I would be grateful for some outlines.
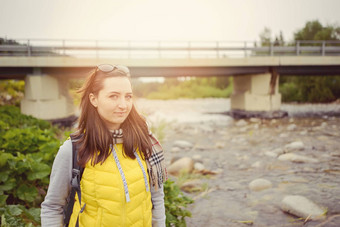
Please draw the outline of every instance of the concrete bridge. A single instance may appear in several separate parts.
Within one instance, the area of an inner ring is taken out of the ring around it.
[[[281,102],[281,96],[278,91],[278,84],[279,76],[290,75],[340,75],[340,42],[332,41],[301,41],[289,46],[283,46],[273,43],[268,46],[260,47],[253,42],[177,42],[173,43],[159,42],[131,42],[105,41],[87,41],[86,46],[83,41],[69,40],[28,40],[10,45],[0,45],[0,79],[25,79],[25,97],[20,104],[22,112],[40,118],[48,120],[66,118],[73,115],[73,103],[68,91],[68,79],[76,77],[86,77],[95,65],[105,63],[126,65],[130,68],[132,77],[171,77],[194,76],[234,76],[234,90],[231,100],[232,113],[255,113],[264,111],[275,117],[275,113],[279,111]]]

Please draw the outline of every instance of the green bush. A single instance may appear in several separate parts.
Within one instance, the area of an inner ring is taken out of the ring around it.
[[[21,99],[24,97],[24,93],[25,83],[23,80],[1,80],[0,83],[0,105],[14,105],[19,106],[20,104]]]
[[[282,95],[282,102],[305,102],[316,103],[331,102],[336,100],[340,98],[340,76],[281,76],[280,86],[279,90]]]
[[[233,90],[231,78],[220,78],[212,77],[210,78],[192,78],[188,80],[180,81],[176,79],[168,79],[162,84],[156,84],[156,83],[148,85],[154,88],[153,90],[149,89],[144,89],[149,92],[143,94],[144,97],[151,99],[167,99],[190,98],[206,98],[210,97],[223,98],[230,97]],[[144,83],[143,87],[148,87]]]
[[[20,227],[28,227],[35,226],[39,225],[40,221],[40,209],[38,208],[31,208],[27,209],[22,205],[8,205],[0,208],[1,220],[1,226],[4,227],[13,227],[11,226]],[[22,221],[25,220],[27,221]]]
[[[40,217],[40,205],[46,193],[52,164],[56,153],[60,145],[60,141],[56,136],[60,131],[48,122],[21,114],[19,108],[12,106],[1,106],[0,110],[0,204],[1,226],[21,226],[38,225]]]
[[[170,227],[171,226],[181,227],[186,226],[185,217],[191,217],[191,215],[190,211],[186,210],[187,205],[193,203],[193,200],[188,197],[185,196],[177,185],[170,179],[165,182],[164,187],[165,200],[166,220],[166,226]]]
[[[301,100],[300,94],[299,93],[299,89],[296,83],[290,82],[289,82],[282,84],[279,88],[279,92],[281,93],[282,97],[282,102],[300,102]]]

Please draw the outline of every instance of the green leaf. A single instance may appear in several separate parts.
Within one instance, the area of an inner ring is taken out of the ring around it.
[[[56,140],[55,141],[51,141],[51,140],[47,143],[45,143],[39,146],[39,154],[44,154],[44,159],[47,160],[52,158],[52,154],[53,155],[57,152],[59,147],[60,147],[60,142]],[[48,159],[45,158],[47,157]]]
[[[42,152],[36,152],[38,153],[34,153],[30,154],[32,158],[35,162],[41,162],[43,159],[44,154],[40,153]]]
[[[12,178],[10,179],[3,184],[0,185],[0,191],[8,191],[12,189],[16,186],[16,179]]]
[[[15,205],[7,205],[7,209],[9,213],[10,214],[14,216],[17,216],[21,214],[23,210],[19,207],[21,206]]]
[[[40,223],[40,217],[41,209],[39,208],[31,208],[27,210],[25,210],[25,213],[29,219],[30,218],[32,220],[33,220],[38,223]]]
[[[11,226],[20,227],[25,227],[25,224],[21,216],[22,212],[26,209],[21,205],[5,205],[3,209],[0,212],[2,213],[1,218],[1,227],[13,227]]]
[[[32,166],[32,171],[27,174],[28,180],[32,181],[37,179],[41,179],[49,175],[51,170],[50,166],[47,165],[47,164],[35,162]]]
[[[13,155],[9,153],[4,153],[6,152],[1,151],[0,156],[0,168],[6,165],[8,159],[14,158],[13,157]]]
[[[2,213],[1,218],[1,227],[5,227],[9,226],[7,223],[4,213],[3,215]]]
[[[9,176],[10,172],[11,171],[1,171],[0,174],[0,182],[6,182]]]
[[[33,202],[38,194],[38,192],[36,188],[32,186],[30,187],[29,187],[26,185],[22,185],[18,188],[17,192],[17,196],[18,194],[19,199],[30,202]]]
[[[3,137],[3,139],[8,140],[6,141],[10,140],[13,140],[14,138],[14,141],[17,134],[17,130],[10,130],[8,131],[7,131]]]
[[[19,174],[25,173],[31,170],[32,169],[31,164],[32,161],[25,158],[18,157],[15,168],[18,175]]]
[[[4,206],[6,203],[6,202],[8,195],[0,195],[0,206]]]

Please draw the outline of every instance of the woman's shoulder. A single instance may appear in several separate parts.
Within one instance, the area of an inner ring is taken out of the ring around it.
[[[69,139],[66,139],[62,145],[61,144],[60,149],[65,150],[73,149],[72,148],[72,142],[71,138],[67,138]]]
[[[62,159],[66,159],[66,160],[70,158],[72,158],[72,142],[70,138],[69,138],[60,146],[57,156]]]

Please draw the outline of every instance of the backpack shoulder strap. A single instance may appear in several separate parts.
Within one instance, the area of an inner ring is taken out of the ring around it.
[[[79,138],[75,134],[71,134],[70,136],[72,143],[72,178],[70,184],[71,182],[71,191],[67,199],[67,204],[64,210],[64,226],[68,226],[69,224],[70,218],[72,214],[75,200],[75,195],[77,191],[78,199],[81,206],[81,195],[80,182],[84,170],[85,169],[78,165],[78,161],[77,157],[78,153],[78,146],[77,142]],[[79,226],[79,217],[78,215],[76,226]],[[85,204],[81,210],[81,212],[84,210],[85,206]]]

